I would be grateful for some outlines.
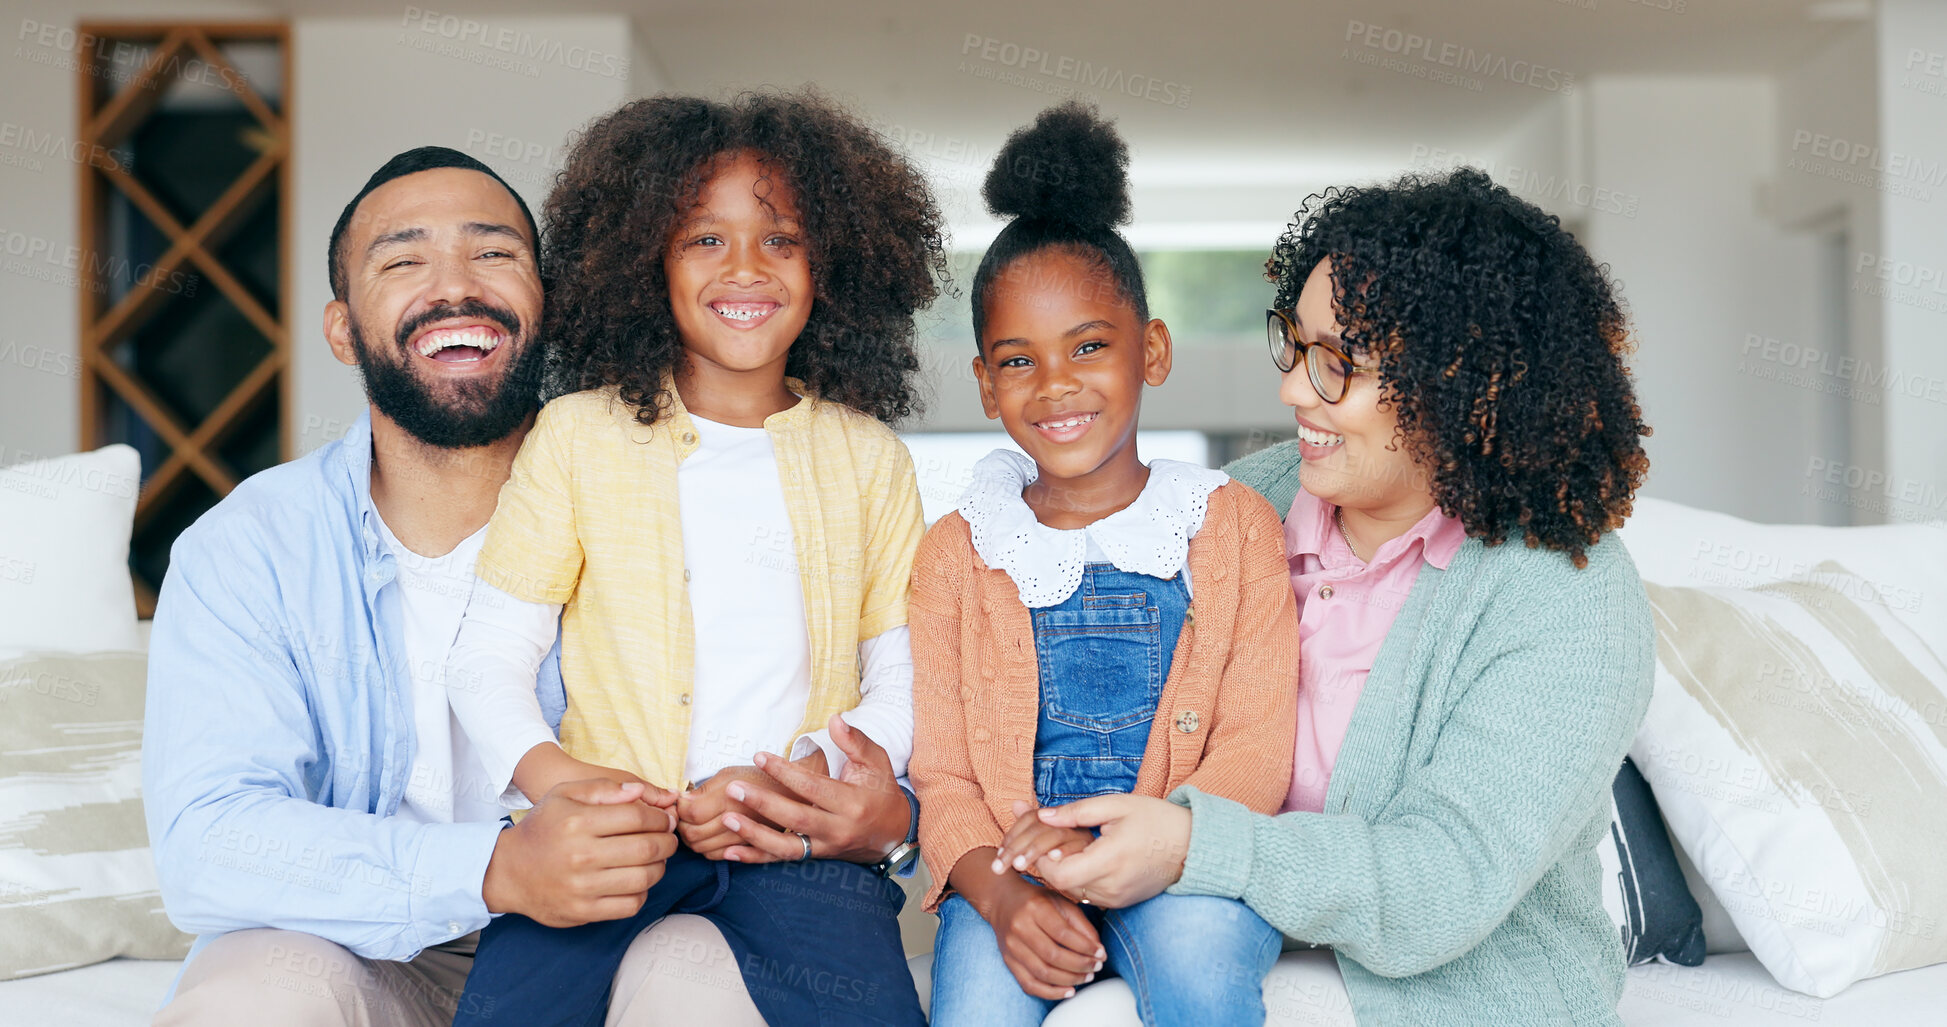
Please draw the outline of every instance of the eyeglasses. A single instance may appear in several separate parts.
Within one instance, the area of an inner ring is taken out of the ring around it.
[[[1321,342],[1308,344],[1301,341],[1293,315],[1279,309],[1267,309],[1267,337],[1274,363],[1283,374],[1294,370],[1302,353],[1310,383],[1321,399],[1328,404],[1335,404],[1343,399],[1351,376],[1360,374],[1377,375],[1378,369],[1355,365],[1343,351],[1327,343]]]

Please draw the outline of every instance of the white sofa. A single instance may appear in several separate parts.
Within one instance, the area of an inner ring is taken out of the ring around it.
[[[1685,860],[1685,873],[1702,908],[1710,955],[1699,968],[1652,964],[1632,968],[1620,1012],[1630,1025],[1765,1025],[1813,1022],[1845,1024],[1905,1024],[1943,1021],[1942,1000],[1947,998],[1947,964],[1867,979],[1826,1000],[1782,988],[1748,950],[1725,912]],[[93,966],[0,983],[0,1025],[116,1027],[146,1023],[180,967],[176,962],[119,959]],[[1308,950],[1284,955],[1265,985],[1271,1024],[1353,1024],[1349,1004],[1330,954]],[[1132,996],[1124,982],[1112,979],[1095,984],[1056,1008],[1049,1025],[1137,1024]],[[1656,521],[1695,513],[1670,504],[1645,502],[1624,534],[1646,576],[1670,582],[1683,562],[1679,554],[1654,552],[1664,534]],[[917,893],[904,918],[912,966],[923,995],[927,991],[931,922],[917,911]],[[1947,581],[1947,566],[1935,575]]]

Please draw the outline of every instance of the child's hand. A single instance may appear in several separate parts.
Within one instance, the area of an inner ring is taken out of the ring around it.
[[[769,819],[755,813],[745,804],[729,797],[725,790],[734,782],[763,782],[766,787],[777,787],[768,776],[754,766],[733,766],[721,770],[698,787],[679,796],[676,805],[678,835],[686,845],[699,855],[712,859],[722,859],[726,849],[743,843],[741,836],[723,824],[723,814],[733,813],[775,829],[777,825]]]
[[[1045,887],[1011,875],[992,897],[992,913],[988,920],[995,933],[1005,964],[1026,994],[1056,1001],[1073,995],[1076,988],[1093,980],[1107,956],[1094,927],[1075,903]]]
[[[1086,830],[1052,826],[1033,815],[1034,808],[1030,803],[1017,799],[1013,804],[1016,820],[1003,839],[992,865],[993,873],[1021,872],[1044,877],[1036,867],[1043,857],[1055,862],[1084,850],[1094,839],[1094,835]]]
[[[667,808],[674,804],[675,796],[667,790],[650,784],[631,772],[589,763],[568,756],[556,743],[543,743],[530,750],[514,769],[513,784],[535,804],[557,787],[571,782],[589,780],[608,780],[619,784],[636,783],[646,785],[641,800],[651,805]]]

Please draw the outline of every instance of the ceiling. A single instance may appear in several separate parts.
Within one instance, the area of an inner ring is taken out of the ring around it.
[[[1491,145],[1527,115],[1593,75],[1766,74],[1785,69],[1871,13],[1870,0],[1176,0],[1007,0],[946,4],[888,0],[748,0],[733,7],[699,0],[555,0],[547,14],[627,13],[640,40],[638,53],[668,90],[720,95],[755,86],[815,84],[855,106],[921,157],[948,186],[974,184],[1006,133],[1069,90],[1099,103],[1132,144],[1138,186],[1305,183],[1364,177],[1401,169],[1419,146],[1470,152]],[[266,6],[302,17],[399,16],[396,0],[274,0]],[[533,4],[520,0],[448,0],[439,7],[469,16],[533,17]]]

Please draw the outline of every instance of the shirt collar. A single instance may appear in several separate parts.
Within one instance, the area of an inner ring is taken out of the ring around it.
[[[1118,569],[1168,580],[1185,568],[1190,539],[1202,528],[1209,494],[1230,480],[1224,472],[1178,461],[1158,460],[1149,463],[1150,477],[1134,503],[1081,529],[1061,530],[1042,524],[1022,497],[1022,490],[1038,476],[1038,466],[1020,453],[998,449],[976,463],[971,483],[957,509],[969,525],[974,547],[983,562],[1010,575],[1027,607],[1040,608],[1065,602],[1079,584],[1091,539]]]
[[[377,555],[381,544],[379,530],[380,520],[371,496],[371,472],[373,463],[371,417],[368,406],[335,444],[338,448],[335,456],[343,470],[352,508],[358,524],[364,556],[369,560]]]
[[[680,460],[690,455],[699,445],[692,417],[674,384],[673,374],[666,374],[663,381],[663,392],[667,401],[664,417],[655,425],[646,426],[634,421],[634,409],[628,409],[617,415],[628,420],[632,437],[638,442],[648,442],[657,428],[666,424]],[[811,392],[802,380],[787,376],[784,380],[785,387],[800,398],[797,403],[766,418],[763,427],[773,433],[793,431],[810,423],[812,415],[822,401]],[[621,403],[618,395],[613,402]]]
[[[1418,545],[1421,558],[1444,571],[1468,536],[1459,519],[1448,516],[1436,505],[1406,532],[1382,545],[1367,566],[1394,562]],[[1332,539],[1338,535],[1334,507],[1300,487],[1285,522],[1287,555],[1294,558],[1303,555],[1322,557]]]

